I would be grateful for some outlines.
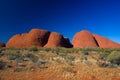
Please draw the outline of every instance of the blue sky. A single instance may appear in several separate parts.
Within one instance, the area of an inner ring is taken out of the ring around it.
[[[9,39],[9,38],[15,34],[28,32],[30,29],[35,28],[46,29],[46,30],[58,32],[66,36],[72,41],[72,39],[75,33],[82,30],[88,30],[93,33],[98,34],[102,36],[104,36],[110,39],[119,43],[120,43],[120,0],[0,0],[0,41],[6,43]]]

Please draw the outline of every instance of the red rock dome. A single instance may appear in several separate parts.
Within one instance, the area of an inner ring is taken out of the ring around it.
[[[20,34],[22,35],[18,34],[16,35],[11,38],[10,39],[7,43],[6,46],[7,47],[22,48],[26,48],[34,46],[41,47],[43,47],[47,42],[50,32],[45,30],[35,29],[33,29],[27,34],[28,33],[24,34]]]
[[[42,47],[47,43],[50,33],[49,31],[45,30],[36,29],[32,29],[28,34],[26,40],[25,40],[28,46],[33,46]]]
[[[86,30],[82,30],[81,32],[77,32],[73,38],[72,43],[74,48],[79,48],[92,47],[98,47],[98,46],[92,34],[91,32],[90,34],[90,32]]]
[[[117,43],[112,41],[107,38],[94,34],[93,35],[95,38],[100,48],[120,48],[120,44]]]
[[[69,41],[70,40],[65,40],[63,36],[61,34],[54,32],[50,32],[46,30],[36,29],[32,29],[29,33],[25,33],[20,35],[20,34],[15,35],[9,39],[9,40],[6,45],[6,47],[21,48],[28,48],[33,46],[42,47],[51,47],[49,48],[54,47],[72,47],[69,45],[71,45]]]
[[[47,43],[44,47],[63,47],[63,46],[62,42],[64,38],[63,37],[61,34],[55,32],[51,32],[50,36]]]
[[[17,34],[15,35],[11,38],[9,40],[6,45],[6,47],[8,47],[21,48],[22,46],[21,39],[22,39],[20,34]]]

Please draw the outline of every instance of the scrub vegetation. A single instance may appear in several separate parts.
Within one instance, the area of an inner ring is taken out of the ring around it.
[[[112,49],[94,48],[82,48],[78,49],[68,48],[38,48],[34,46],[28,49],[24,48],[19,49],[9,48],[0,48],[0,80],[54,80],[52,79],[57,80],[119,80],[120,78],[120,49]]]

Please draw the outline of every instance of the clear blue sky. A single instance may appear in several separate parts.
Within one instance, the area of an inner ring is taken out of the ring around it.
[[[83,30],[88,30],[92,32],[106,37],[110,39],[119,43],[120,43],[120,0],[0,0],[0,41],[4,42],[6,43],[10,37],[14,35],[14,34],[27,32],[31,29],[37,27],[37,28],[46,29],[46,30],[58,32],[66,36],[71,40],[76,32]]]

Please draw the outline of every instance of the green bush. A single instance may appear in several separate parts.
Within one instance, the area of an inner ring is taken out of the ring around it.
[[[102,60],[107,58],[107,57],[110,53],[111,52],[106,52],[101,54],[100,53],[99,59],[101,59]]]
[[[60,49],[58,48],[54,48],[54,52],[55,54],[59,54]]]
[[[7,57],[9,60],[14,60],[22,56],[19,54],[8,54]]]
[[[75,56],[66,56],[66,58],[65,58],[67,63],[70,65],[73,65],[73,61],[75,60]]]
[[[26,54],[25,57],[30,58],[30,60],[34,61],[32,62],[37,62],[38,61],[38,57],[32,54]]]
[[[68,55],[65,53],[59,53],[59,57],[60,55],[63,59],[64,58]]]
[[[38,51],[38,48],[36,46],[32,46],[30,49],[30,51]]]
[[[111,54],[110,53],[107,57],[107,60],[111,62],[111,63],[118,64],[119,66],[120,62],[120,52],[118,51],[112,51]]]

